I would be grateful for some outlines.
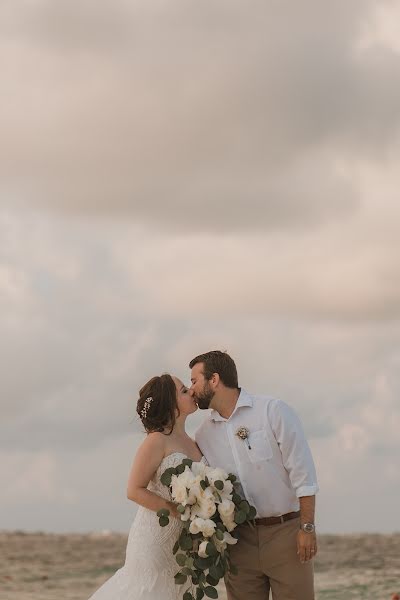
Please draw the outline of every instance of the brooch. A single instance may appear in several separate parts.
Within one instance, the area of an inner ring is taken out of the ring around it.
[[[237,429],[236,434],[238,437],[244,441],[246,441],[248,447],[251,451],[251,447],[248,438],[250,431],[249,433],[249,429],[243,426],[242,426]]]

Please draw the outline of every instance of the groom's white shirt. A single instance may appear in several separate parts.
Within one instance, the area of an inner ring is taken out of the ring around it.
[[[306,440],[301,423],[295,412],[283,401],[269,397],[249,394],[242,388],[234,411],[228,419],[223,418],[217,411],[212,410],[210,416],[200,426],[196,432],[195,437],[197,444],[211,466],[217,466],[237,476],[240,481],[246,498],[257,510],[257,517],[277,516],[300,509],[298,497],[315,495],[318,490],[315,468],[310,449]],[[249,449],[247,443],[236,435],[236,431],[241,425],[249,429]]]

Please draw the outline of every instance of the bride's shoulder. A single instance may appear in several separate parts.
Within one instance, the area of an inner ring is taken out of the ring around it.
[[[142,448],[148,451],[157,453],[158,454],[164,454],[166,446],[166,436],[159,432],[149,432],[146,436],[141,445]]]

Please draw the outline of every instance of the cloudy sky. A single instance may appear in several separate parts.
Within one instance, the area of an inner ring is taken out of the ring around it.
[[[126,498],[126,480],[134,453],[143,436],[134,415],[138,389],[150,376],[169,370],[189,382],[188,361],[197,353],[215,348],[228,350],[237,361],[241,383],[247,390],[279,396],[293,406],[302,418],[317,465],[321,490],[318,499],[318,528],[324,532],[393,531],[400,492],[400,235],[399,173],[400,127],[400,8],[394,0],[285,1],[187,0],[3,0],[0,7],[1,92],[0,97],[0,356],[1,384],[0,407],[0,528],[57,531],[128,530],[135,508]],[[188,425],[192,432],[205,415],[197,413]]]

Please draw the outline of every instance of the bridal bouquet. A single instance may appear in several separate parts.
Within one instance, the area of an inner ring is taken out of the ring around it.
[[[200,600],[205,596],[212,598],[218,598],[217,585],[226,572],[236,573],[236,569],[230,560],[228,546],[237,543],[237,538],[231,534],[239,524],[253,520],[256,515],[256,509],[234,491],[236,477],[219,468],[212,468],[200,462],[185,459],[177,467],[166,469],[161,477],[162,483],[170,488],[173,500],[178,504],[177,509],[184,524],[182,531],[173,549],[177,563],[181,569],[175,574],[175,583],[179,586],[188,582],[189,586],[183,596],[183,600]],[[162,509],[157,512],[160,525],[165,527],[169,522],[169,510]]]

